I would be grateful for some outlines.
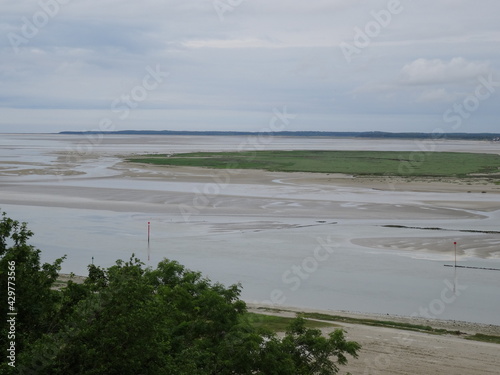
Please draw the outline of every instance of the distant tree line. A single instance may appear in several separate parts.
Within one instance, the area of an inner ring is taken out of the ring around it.
[[[479,140],[500,141],[500,133],[431,133],[409,132],[399,133],[372,131],[368,132],[340,132],[318,131],[281,131],[279,132],[268,133],[276,136],[299,137],[329,137],[352,138],[394,139],[440,139],[463,140]],[[67,135],[104,134],[129,135],[187,135],[210,136],[241,136],[258,135],[258,132],[220,131],[180,131],[164,130],[160,131],[148,130],[125,130],[121,131],[104,132],[96,131],[65,131],[58,133]]]

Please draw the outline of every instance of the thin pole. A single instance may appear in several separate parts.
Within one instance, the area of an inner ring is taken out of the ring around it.
[[[454,266],[456,269],[457,257],[457,253],[456,249],[457,245],[457,242],[454,242],[455,254],[455,259]]]
[[[150,238],[151,228],[151,224],[152,223],[148,222],[148,261],[150,261]]]
[[[454,294],[456,290],[456,276],[457,258],[457,249],[456,251],[457,246],[457,242],[454,242],[455,255],[454,268]]]

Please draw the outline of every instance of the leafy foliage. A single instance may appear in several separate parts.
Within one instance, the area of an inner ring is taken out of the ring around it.
[[[53,318],[56,312],[59,294],[51,288],[57,278],[63,258],[57,260],[52,264],[46,263],[40,264],[40,251],[27,244],[28,239],[34,234],[27,227],[26,223],[20,223],[9,218],[3,212],[0,222],[0,288],[2,295],[6,297],[9,285],[15,292],[15,302],[11,306],[7,302],[7,297],[3,298],[0,304],[0,314],[2,321],[0,328],[0,348],[8,348],[7,344],[12,340],[8,340],[6,320],[7,313],[17,312],[19,314],[15,317],[16,325],[16,349],[21,352],[28,344],[45,333],[53,332],[57,328]],[[10,265],[15,270],[10,278],[8,277]],[[10,306],[16,310],[9,310]]]
[[[52,289],[63,259],[59,259],[53,264],[40,264],[40,251],[26,244],[32,234],[25,226],[3,216],[0,226],[0,263],[2,271],[9,260],[16,260],[16,279],[19,284],[19,331],[16,371],[4,364],[0,368],[0,374],[39,374],[128,375],[149,374],[232,375],[236,374],[279,375],[316,375],[337,374],[339,365],[347,363],[347,354],[356,357],[360,346],[355,342],[347,341],[342,330],[338,330],[326,337],[319,330],[307,328],[302,317],[293,321],[284,337],[258,329],[246,319],[246,304],[239,299],[241,286],[236,284],[228,287],[212,282],[197,272],[190,271],[175,261],[163,260],[155,269],[149,268],[133,257],[126,262],[120,260],[108,270],[89,264],[89,276],[82,285],[71,281],[61,290]],[[1,273],[1,284],[5,288],[5,274]],[[2,340],[7,328],[2,322]]]

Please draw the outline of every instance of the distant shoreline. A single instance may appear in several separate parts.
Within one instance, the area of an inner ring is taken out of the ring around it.
[[[185,131],[163,130],[159,131],[151,130],[124,130],[122,131],[64,131],[54,134],[69,135],[93,135],[97,134],[122,135],[182,135],[205,136],[257,136],[265,134],[265,136],[304,137],[324,137],[347,138],[380,139],[399,139],[456,140],[471,140],[494,141],[500,142],[500,133],[418,133],[414,132],[402,133],[381,132],[377,131],[363,132],[341,132],[319,131],[291,131],[269,132],[223,131]]]

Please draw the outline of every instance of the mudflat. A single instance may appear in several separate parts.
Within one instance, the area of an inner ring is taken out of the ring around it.
[[[468,288],[452,303],[443,303],[442,296],[446,283],[453,278],[453,270],[442,266],[454,263],[453,243],[458,241],[457,256],[458,264],[500,268],[499,223],[500,217],[500,188],[495,179],[479,176],[471,179],[408,177],[360,177],[339,174],[245,170],[220,170],[192,167],[168,167],[124,162],[129,155],[147,152],[225,151],[237,149],[239,139],[197,138],[107,137],[83,154],[73,153],[83,138],[31,135],[29,141],[37,146],[33,149],[23,146],[27,136],[11,137],[0,150],[0,208],[7,206],[13,217],[28,221],[35,234],[36,244],[50,260],[68,253],[65,272],[81,273],[92,256],[103,266],[109,266],[118,258],[126,259],[144,245],[143,231],[145,222],[153,220],[151,265],[165,257],[178,260],[189,268],[202,271],[212,279],[226,283],[242,282],[244,299],[258,304],[274,295],[286,296],[278,307],[289,305],[327,313],[338,310],[361,311],[373,318],[419,322],[462,332],[498,335],[500,300],[498,290],[500,271],[459,271],[459,284]],[[363,344],[359,359],[350,361],[348,369],[351,373],[382,374],[497,374],[500,345],[470,341],[451,335],[432,335],[342,322],[350,338]],[[280,149],[342,149],[419,150],[412,141],[362,143],[353,141],[277,139],[269,148]],[[437,150],[499,153],[497,145],[474,142],[441,142]],[[408,318],[421,307],[430,308],[433,318]],[[62,228],[56,240],[52,234],[56,224]],[[149,254],[138,254],[146,263]],[[294,267],[301,267],[302,273],[293,273]]]

